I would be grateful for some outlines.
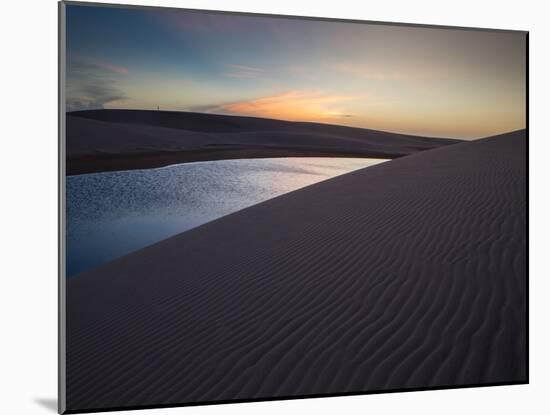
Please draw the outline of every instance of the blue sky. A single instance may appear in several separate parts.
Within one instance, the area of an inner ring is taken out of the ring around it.
[[[525,127],[525,34],[517,32],[472,31],[333,22],[187,11],[175,9],[143,9],[68,5],[67,11],[67,110],[107,108],[161,109],[218,113],[331,123],[423,135],[468,138],[477,138]]]

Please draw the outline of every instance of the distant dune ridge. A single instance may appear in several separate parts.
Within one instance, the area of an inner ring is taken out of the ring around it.
[[[67,280],[67,408],[84,409],[334,393],[473,384],[526,382],[526,131],[512,133],[422,152],[343,175],[284,195],[211,222]],[[98,123],[100,129],[105,121],[75,116],[70,123]],[[118,124],[121,129],[137,127]]]
[[[132,110],[92,110],[67,113],[66,147],[67,151],[67,175],[106,171],[158,167],[181,162],[241,158],[308,156],[395,158],[424,150],[459,142],[459,140],[421,137],[334,125],[285,121],[259,118],[182,112]]]

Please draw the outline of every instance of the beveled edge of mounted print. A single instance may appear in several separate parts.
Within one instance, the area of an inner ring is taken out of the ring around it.
[[[59,5],[59,413],[74,413],[519,384],[528,383],[528,31],[517,31],[63,1]]]

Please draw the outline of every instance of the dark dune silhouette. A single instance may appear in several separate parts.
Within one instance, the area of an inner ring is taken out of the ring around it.
[[[526,131],[521,131],[421,152],[344,175],[269,200],[173,237],[67,280],[67,404],[69,409],[89,409],[226,400],[495,383],[517,383],[526,382]],[[76,122],[106,123],[81,117]]]
[[[106,171],[158,167],[182,162],[225,159],[304,156],[394,158],[425,150],[459,142],[458,140],[412,136],[365,129],[332,125],[235,116],[180,112],[133,110],[93,110],[67,113],[67,175]]]

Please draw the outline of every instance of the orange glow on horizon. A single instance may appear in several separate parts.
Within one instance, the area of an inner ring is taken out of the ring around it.
[[[284,93],[243,101],[221,105],[218,109],[224,112],[235,114],[295,121],[326,121],[337,122],[337,120],[352,116],[345,109],[345,103],[351,101],[361,98],[357,96],[348,96],[332,95],[320,92],[292,91]]]

